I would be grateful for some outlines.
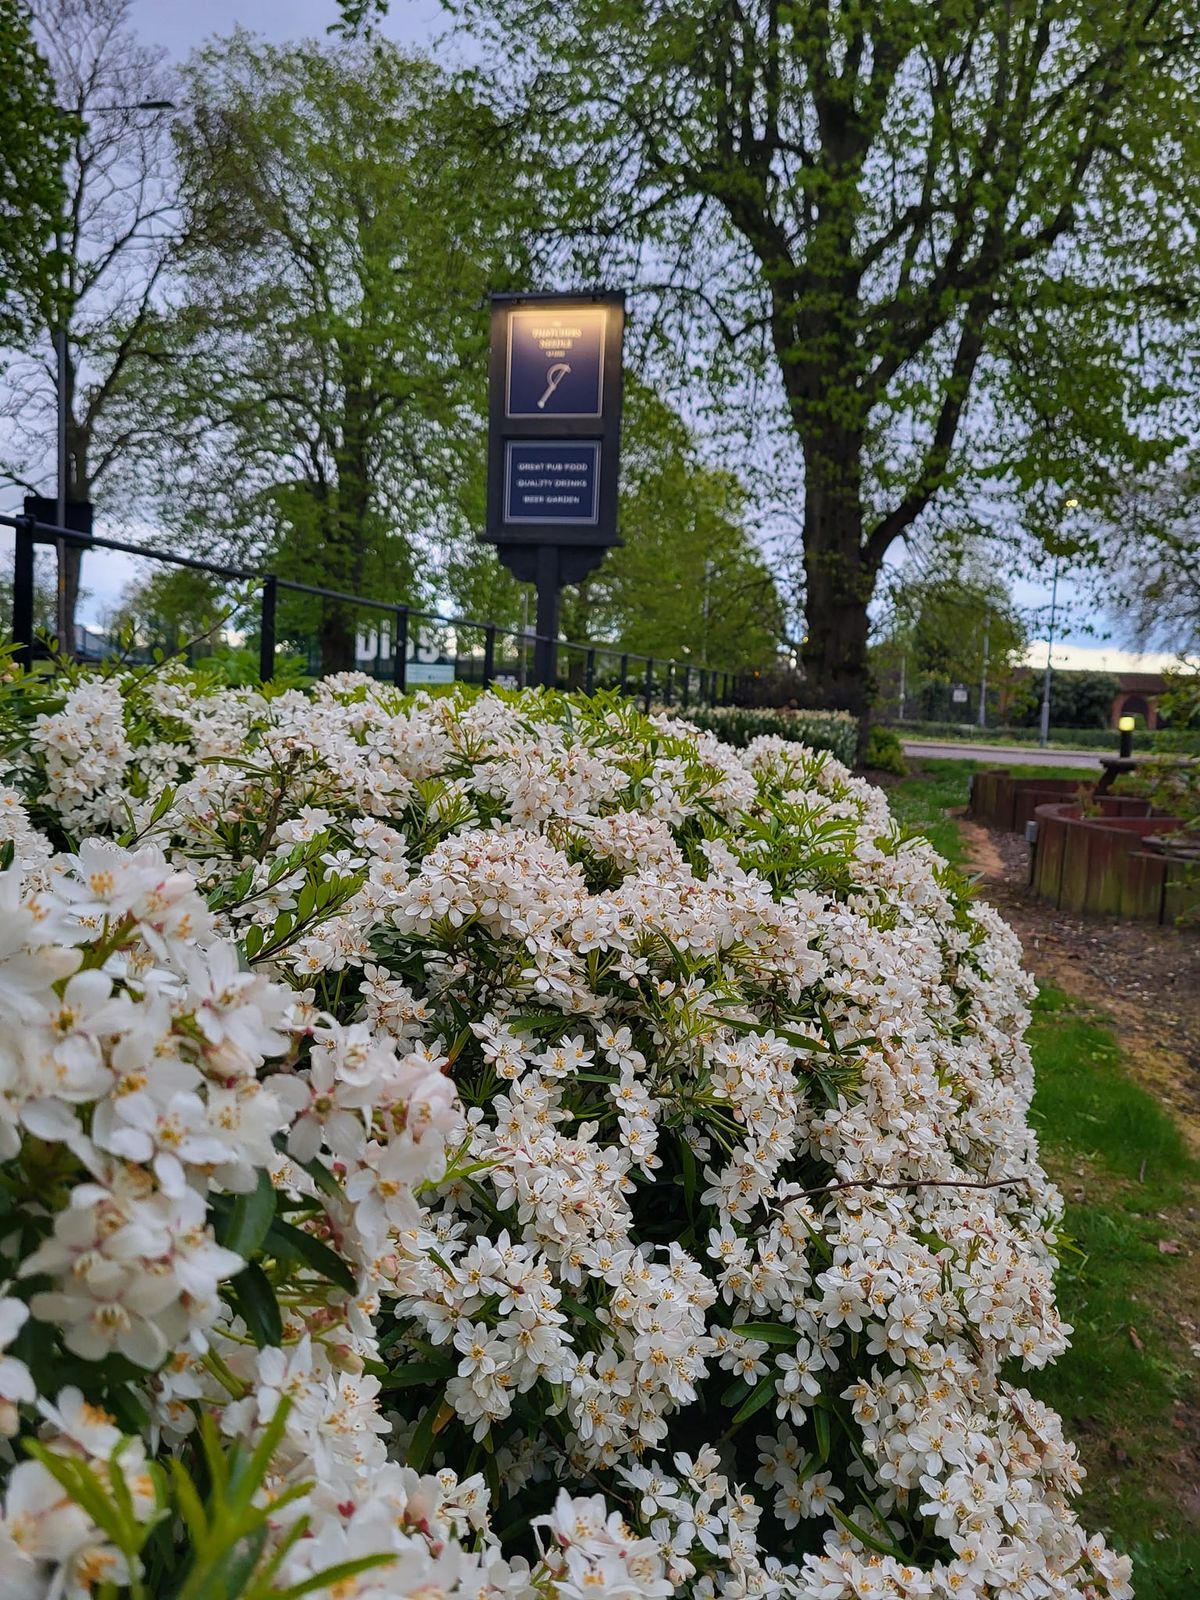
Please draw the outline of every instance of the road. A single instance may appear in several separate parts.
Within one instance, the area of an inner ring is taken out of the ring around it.
[[[903,740],[905,754],[916,758],[969,760],[992,765],[1026,765],[1075,768],[1096,772],[1103,770],[1099,758],[1087,752],[1044,749],[1035,746],[991,745],[968,743],[963,741],[937,742],[918,740]]]

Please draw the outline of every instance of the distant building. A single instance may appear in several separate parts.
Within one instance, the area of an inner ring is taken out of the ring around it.
[[[1110,717],[1110,726],[1116,729],[1120,716],[1141,716],[1147,729],[1155,729],[1158,724],[1158,701],[1166,689],[1166,681],[1161,673],[1126,671],[1112,674],[1121,685],[1120,692],[1113,700]]]
[[[1108,721],[1115,731],[1120,717],[1130,715],[1142,718],[1147,729],[1158,727],[1158,703],[1166,688],[1165,673],[1185,664],[1178,655],[1162,652],[1135,652],[1108,646],[1055,643],[1052,666],[1056,675],[1085,672],[1107,674],[1121,686],[1112,701]],[[1023,663],[1034,680],[1040,681],[1046,658],[1046,643],[1035,639],[1027,649]],[[1200,663],[1192,660],[1186,664],[1196,668]]]

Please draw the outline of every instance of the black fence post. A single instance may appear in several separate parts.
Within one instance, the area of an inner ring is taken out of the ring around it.
[[[647,658],[644,686],[644,701],[645,711],[649,713],[652,702],[654,682],[654,658]]]
[[[594,647],[589,647],[586,654],[585,665],[585,693],[590,696],[594,693],[595,683],[595,657],[596,653]]]
[[[674,687],[675,665],[674,660],[669,660],[666,666],[664,680],[664,703],[669,707],[673,705],[674,699]]]
[[[482,685],[485,689],[490,688],[494,677],[496,627],[495,623],[488,623],[484,630],[484,652]]]
[[[395,608],[395,623],[393,647],[393,683],[402,692],[406,690],[406,673],[408,637],[408,609],[405,605]]]
[[[33,518],[17,519],[15,534],[15,551],[13,585],[13,640],[17,647],[16,659],[27,668],[32,664],[34,632],[34,563],[35,557],[34,522]]]
[[[691,669],[689,665],[685,664],[683,668],[681,687],[681,705],[683,709],[687,709],[689,702]]]
[[[619,685],[622,696],[626,695],[628,680],[628,662],[629,658],[627,653],[623,653],[620,658],[620,681]]]
[[[274,677],[277,636],[277,577],[271,573],[263,577],[260,611],[260,648],[259,671],[261,683],[271,682]]]

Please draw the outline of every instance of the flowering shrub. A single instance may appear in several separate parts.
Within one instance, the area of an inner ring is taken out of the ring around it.
[[[704,706],[668,712],[685,719],[696,727],[716,733],[722,741],[737,748],[745,748],[759,737],[770,736],[800,743],[815,751],[828,751],[847,765],[855,761],[858,736],[858,722],[850,713],[838,711],[799,710],[722,706],[712,707]]]
[[[1027,981],[1013,936],[920,841],[902,841],[879,794],[825,755],[767,736],[736,753],[713,736],[617,702],[545,695],[409,697],[350,674],[270,696],[169,674],[10,688],[0,939],[0,1208],[0,1422],[11,1443],[0,1525],[4,1595],[169,1594],[508,1596],[952,1597],[1126,1596],[1129,1563],[1083,1533],[1070,1508],[1082,1474],[1057,1418],[1018,1384],[1065,1347],[1051,1283],[1061,1200],[1040,1169],[1028,1120]]]

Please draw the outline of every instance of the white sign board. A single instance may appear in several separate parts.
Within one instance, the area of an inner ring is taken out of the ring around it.
[[[410,660],[406,667],[405,678],[407,686],[451,683],[455,682],[455,662],[418,663]]]

